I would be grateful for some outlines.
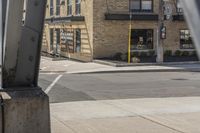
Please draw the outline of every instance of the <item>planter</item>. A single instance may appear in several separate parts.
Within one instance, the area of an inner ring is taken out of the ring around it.
[[[132,62],[133,63],[140,63],[140,59],[137,57],[133,57],[131,58]]]

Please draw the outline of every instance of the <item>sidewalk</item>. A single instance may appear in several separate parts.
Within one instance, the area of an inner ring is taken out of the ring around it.
[[[200,127],[199,125],[200,121],[200,97],[183,97],[181,98],[158,98],[154,99],[150,98],[146,99],[129,99],[109,100],[91,101],[71,102],[63,103],[51,104],[51,113],[52,129],[52,133],[200,133]]]
[[[49,72],[56,73],[61,73],[65,72],[70,74],[79,73],[102,73],[121,72],[166,72],[171,71],[169,72],[178,71],[200,71],[200,65],[199,63],[185,64],[180,64],[156,65],[138,66],[134,66],[118,67],[107,65],[100,64],[91,62],[92,63],[85,63],[67,60],[53,61],[49,58],[45,57],[42,57],[41,64],[41,73],[51,73]]]

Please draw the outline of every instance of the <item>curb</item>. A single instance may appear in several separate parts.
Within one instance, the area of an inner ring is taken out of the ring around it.
[[[66,73],[68,71],[40,71],[38,72],[43,74],[46,73],[54,73],[58,74],[62,73]]]
[[[180,65],[195,64],[200,64],[200,61],[196,61],[182,62],[172,62],[156,63],[129,63],[131,64],[125,63],[115,63],[103,60],[95,60],[92,62],[96,63],[110,66],[117,67],[123,67],[138,66],[165,66],[176,65]]]
[[[100,71],[96,71],[80,72],[67,72],[67,74],[99,74],[114,73],[127,73],[131,72],[134,73],[149,72],[200,72],[200,69],[154,69],[150,70],[146,69],[148,70],[116,70]]]

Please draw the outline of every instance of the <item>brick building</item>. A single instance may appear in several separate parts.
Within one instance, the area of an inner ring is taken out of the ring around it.
[[[121,58],[128,50],[129,30],[130,22],[132,27],[131,34],[131,50],[132,56],[142,57],[143,56],[151,57],[152,62],[156,60],[156,56],[160,55],[162,56],[167,55],[171,56],[176,55],[181,55],[190,56],[195,55],[195,51],[189,31],[183,17],[183,12],[178,3],[177,0],[170,0],[165,3],[165,12],[168,13],[172,12],[171,18],[167,15],[162,16],[161,9],[159,5],[159,0],[48,0],[46,15],[46,20],[43,41],[43,51],[50,53],[58,54],[63,56],[85,61],[92,61],[93,59],[104,58],[116,58],[119,54]],[[164,18],[162,26],[166,31],[166,39],[160,40],[160,35],[158,31],[160,31],[159,25],[162,19],[159,18]],[[132,20],[130,21],[130,13],[131,15]]]

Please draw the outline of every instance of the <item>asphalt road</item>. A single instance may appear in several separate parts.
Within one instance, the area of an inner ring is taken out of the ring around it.
[[[65,102],[74,101],[100,100],[122,99],[139,98],[150,98],[173,97],[179,97],[200,96],[200,73],[198,72],[148,72],[146,73],[126,73],[94,74],[50,74],[46,73],[40,74],[39,83],[43,90],[47,92],[50,98],[50,102],[53,103]]]

